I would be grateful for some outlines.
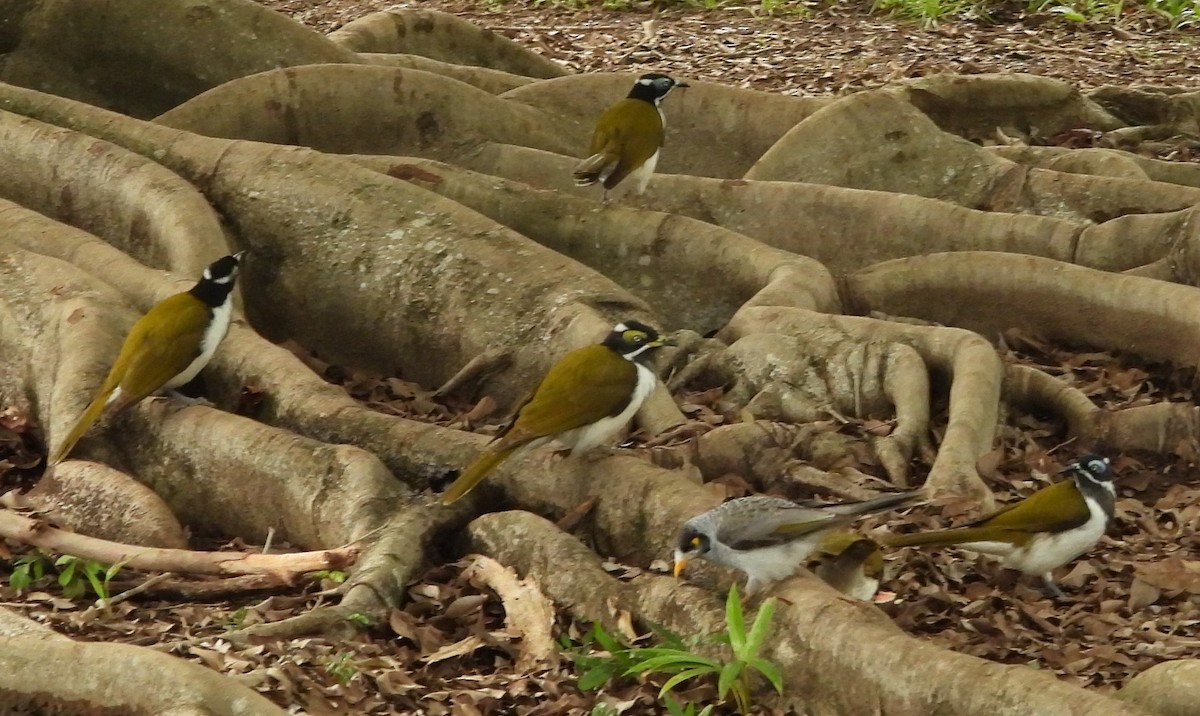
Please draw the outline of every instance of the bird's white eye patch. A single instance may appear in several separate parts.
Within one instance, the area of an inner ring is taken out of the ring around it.
[[[202,275],[204,280],[212,280],[212,276],[210,270],[208,268],[204,269],[204,270]]]
[[[623,333],[629,330],[627,325],[623,323],[619,323],[612,329],[616,332]]]
[[[1086,467],[1088,471],[1094,475],[1100,475],[1105,473],[1109,464],[1107,460],[1093,460],[1088,462]]]
[[[655,84],[656,80],[648,78],[638,78],[637,83],[642,85],[649,86]]]

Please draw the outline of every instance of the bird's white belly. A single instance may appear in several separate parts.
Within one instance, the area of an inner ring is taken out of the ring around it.
[[[643,163],[641,167],[631,172],[631,177],[636,181],[636,192],[640,194],[644,193],[646,187],[655,169],[661,150],[658,150]]]
[[[715,560],[743,571],[748,575],[747,594],[754,593],[764,586],[790,577],[795,574],[814,550],[819,540],[819,535],[795,540],[780,545],[744,551],[730,550],[737,563],[731,563],[727,560]]]
[[[169,390],[182,386],[194,379],[213,356],[217,348],[227,333],[231,321],[232,305],[231,297],[227,297],[224,303],[214,309],[212,318],[201,342],[199,355],[181,372],[167,382],[162,389]]]
[[[1032,540],[1022,548],[1014,551],[1005,559],[1005,565],[1032,574],[1043,574],[1067,563],[1089,550],[1104,535],[1107,519],[1103,512],[1098,509],[1084,526],[1061,534],[1041,536]]]
[[[654,373],[644,366],[634,363],[637,370],[637,379],[633,396],[623,411],[617,415],[603,418],[596,422],[558,435],[556,439],[560,442],[571,447],[573,453],[580,453],[605,443],[619,430],[630,421],[655,386],[657,379]]]
[[[1091,515],[1088,521],[1080,527],[1057,534],[1043,534],[1032,539],[1023,546],[1018,547],[1002,542],[985,542],[963,543],[960,547],[998,556],[1005,566],[1030,574],[1042,575],[1073,560],[1091,548],[1104,534],[1107,524],[1107,516],[1099,505],[1088,499],[1088,504]]]

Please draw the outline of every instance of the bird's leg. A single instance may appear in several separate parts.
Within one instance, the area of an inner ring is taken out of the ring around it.
[[[1046,571],[1041,577],[1045,590],[1053,597],[1057,599],[1062,599],[1066,597],[1066,595],[1058,585],[1054,581],[1051,573]]]
[[[602,204],[606,205],[610,204],[611,200],[608,188],[604,188],[602,196]]]

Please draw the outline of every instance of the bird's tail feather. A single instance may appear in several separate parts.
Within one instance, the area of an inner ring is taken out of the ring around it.
[[[577,186],[586,186],[594,184],[600,180],[605,171],[615,160],[611,155],[602,152],[593,155],[578,164],[573,173],[574,181]]]
[[[906,492],[885,494],[863,501],[837,505],[826,508],[838,514],[845,515],[861,515],[907,505],[920,499],[923,495],[922,491],[916,490]]]
[[[489,472],[516,450],[519,444],[497,449],[488,449],[466,468],[443,493],[441,498],[442,504],[449,505],[460,499],[476,486]]]
[[[66,437],[48,460],[48,466],[53,466],[65,459],[77,443],[99,417],[108,403],[113,390],[109,389],[101,392],[96,396],[76,422]]]
[[[927,531],[885,537],[882,541],[888,547],[926,546],[947,546],[966,543],[979,539],[976,528],[965,527],[951,529]]]

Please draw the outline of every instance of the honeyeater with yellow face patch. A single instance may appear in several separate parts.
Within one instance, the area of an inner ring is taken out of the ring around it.
[[[52,466],[64,460],[75,445],[105,410],[115,413],[161,390],[173,390],[191,381],[210,360],[229,327],[232,309],[231,294],[244,252],[221,258],[209,265],[198,282],[188,291],[170,296],[157,304],[134,324],[99,391],[49,458],[48,465]]]
[[[578,164],[574,171],[575,185],[586,186],[600,182],[604,188],[604,200],[608,201],[608,192],[628,176],[634,176],[637,194],[643,193],[657,163],[665,138],[665,123],[660,104],[673,88],[689,86],[664,74],[651,73],[640,76],[626,97],[608,108],[599,118],[593,132],[589,157]]]
[[[530,397],[518,410],[515,417],[478,459],[469,465],[442,495],[442,503],[450,504],[461,498],[477,485],[487,473],[518,449],[556,440],[570,447],[574,455],[604,443],[629,421],[655,386],[657,377],[645,363],[653,350],[670,343],[649,326],[634,320],[628,320],[616,325],[602,342],[570,352],[552,366]]]

